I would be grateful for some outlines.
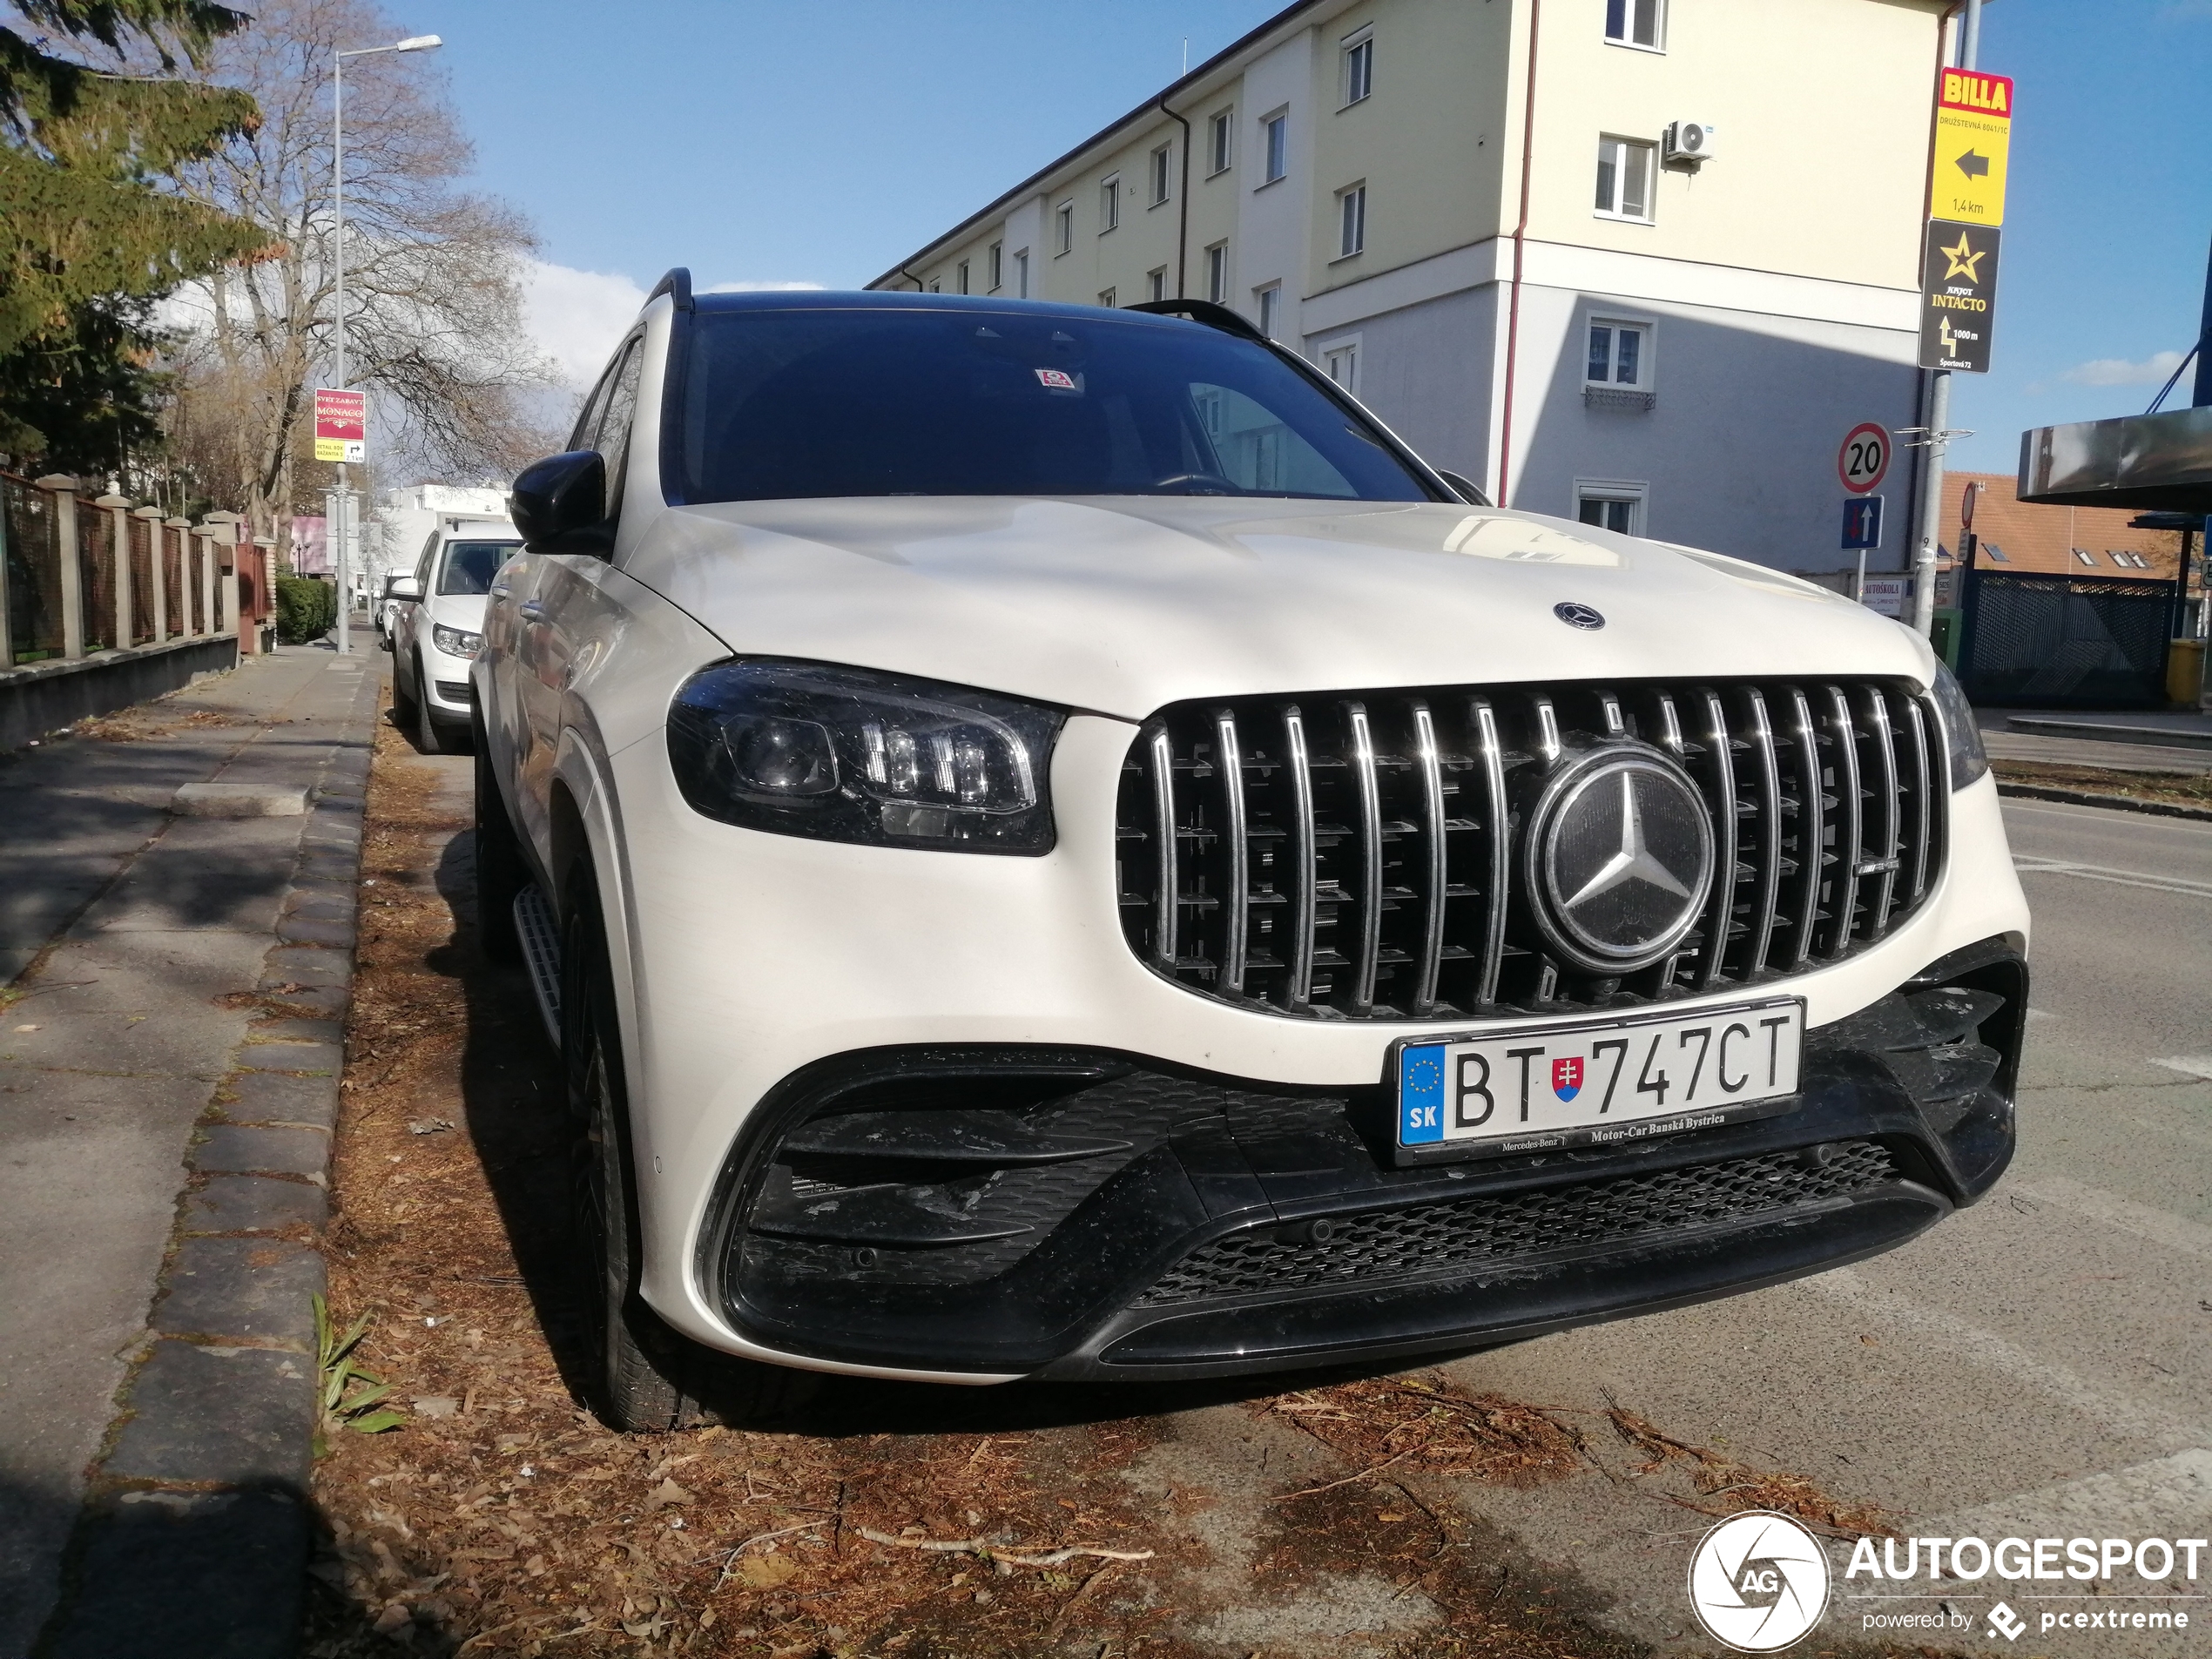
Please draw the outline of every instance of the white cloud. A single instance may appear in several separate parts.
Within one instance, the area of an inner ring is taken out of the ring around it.
[[[737,281],[718,283],[697,291],[709,293],[729,293],[821,291],[825,285],[806,281]]]
[[[2063,372],[2060,378],[2074,383],[2094,386],[2112,386],[2163,383],[2179,367],[2183,358],[2181,351],[2161,351],[2139,362],[2119,359],[2099,359],[2082,363]]]
[[[554,361],[562,381],[578,389],[589,387],[646,299],[646,290],[626,275],[583,271],[537,260],[529,260],[523,278],[526,326],[537,347]]]

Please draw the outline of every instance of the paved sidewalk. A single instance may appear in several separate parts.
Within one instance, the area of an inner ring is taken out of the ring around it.
[[[2202,745],[2212,736],[2212,713],[2199,711],[2082,711],[1985,708],[1976,710],[1988,753],[1998,759],[2096,767],[2118,771],[2151,771],[2195,773],[2212,772],[2212,749]],[[2117,726],[2135,732],[2171,732],[2189,740],[2168,745],[2132,737],[2112,741],[2088,731],[2038,730],[2013,725],[2014,719],[2064,722],[2069,727]]]
[[[365,649],[343,660],[327,647],[287,648],[69,737],[0,758],[0,1659],[26,1654],[287,1652],[300,1592],[314,1366],[307,1298],[323,1278],[316,1248],[351,963],[361,808],[381,658]],[[211,781],[302,792],[311,810],[281,817],[172,816],[178,788]]]

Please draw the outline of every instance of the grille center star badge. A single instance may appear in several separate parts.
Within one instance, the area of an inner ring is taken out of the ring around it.
[[[1573,966],[1588,973],[1620,974],[1655,963],[1674,949],[1695,925],[1711,878],[1713,837],[1707,807],[1695,786],[1669,757],[1641,743],[1620,742],[1572,753],[1548,781],[1532,813],[1526,851],[1534,917],[1547,944]]]

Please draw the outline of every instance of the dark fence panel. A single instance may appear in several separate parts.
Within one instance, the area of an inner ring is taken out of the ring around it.
[[[115,578],[112,522],[110,513],[80,499],[76,505],[83,648],[85,652],[111,648],[124,643],[115,638]]]
[[[1969,696],[1977,703],[2047,707],[2163,707],[2166,662],[2178,597],[2175,583],[2165,581],[1999,572],[1977,570],[1966,573],[1959,676]]]
[[[132,645],[152,643],[155,625],[151,537],[147,520],[134,516],[127,518],[132,631]]]
[[[57,516],[45,494],[13,479],[0,479],[0,523],[3,523],[8,571],[10,658],[17,664],[61,657],[64,645],[60,550],[54,532]]]

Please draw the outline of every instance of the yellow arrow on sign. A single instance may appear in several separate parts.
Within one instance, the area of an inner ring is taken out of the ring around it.
[[[2009,78],[1960,70],[1940,71],[1928,214],[1931,218],[1994,226],[2003,223],[2013,85]]]

